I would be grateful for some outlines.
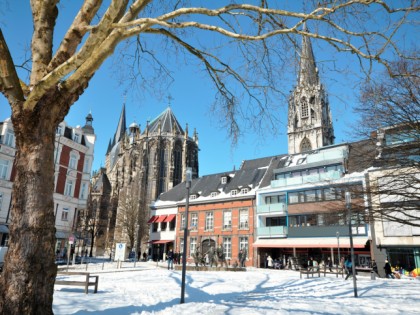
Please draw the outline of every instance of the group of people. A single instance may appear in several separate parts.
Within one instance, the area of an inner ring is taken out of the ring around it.
[[[218,262],[223,266],[228,267],[223,247],[221,244],[215,250],[213,246],[203,255],[198,247],[192,255],[196,268],[200,265],[204,266],[208,265],[212,268],[214,264],[217,268]],[[171,248],[166,255],[166,258],[168,262],[168,270],[173,268],[173,263],[178,264],[181,254],[173,253]],[[234,266],[245,267],[246,257],[247,259],[247,253],[246,249],[240,249],[238,256],[238,260],[234,264]]]

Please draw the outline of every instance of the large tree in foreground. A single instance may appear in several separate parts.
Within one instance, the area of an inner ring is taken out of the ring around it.
[[[416,0],[400,2],[403,7],[393,9],[394,1],[307,1],[301,12],[282,8],[285,4],[279,1],[248,1],[252,4],[234,4],[230,1],[203,1],[115,0],[111,1],[85,0],[61,41],[54,38],[54,33],[60,12],[59,0],[30,0],[33,18],[33,32],[30,50],[30,71],[27,82],[19,73],[7,46],[7,39],[0,30],[0,90],[10,104],[15,132],[17,152],[15,162],[16,174],[13,191],[9,249],[0,283],[0,309],[3,314],[51,314],[56,267],[54,263],[54,248],[55,234],[53,204],[54,171],[53,158],[55,130],[59,122],[63,120],[70,108],[84,92],[95,73],[114,52],[118,44],[125,41],[132,54],[125,54],[124,58],[134,57],[130,74],[144,82],[150,81],[148,75],[140,71],[147,61],[154,61],[157,69],[165,71],[165,63],[151,46],[159,41],[160,55],[171,60],[170,52],[172,48],[196,59],[215,85],[217,108],[226,118],[228,129],[235,137],[239,132],[238,116],[247,115],[269,120],[270,90],[275,90],[281,82],[277,76],[282,74],[282,64],[287,66],[302,35],[330,44],[336,51],[353,55],[357,64],[363,66],[377,63],[388,66],[385,56],[404,55],[394,40],[406,23],[417,20],[419,6]],[[214,41],[207,41],[207,34],[213,34]],[[53,42],[61,43],[53,49]]]
[[[417,50],[411,53],[412,59],[400,59],[389,64],[393,75],[386,72],[381,75],[378,80],[370,80],[362,87],[360,103],[356,108],[356,112],[360,115],[361,119],[358,125],[357,133],[362,136],[368,136],[374,130],[372,137],[366,137],[372,141],[372,146],[376,148],[376,155],[373,167],[383,170],[381,175],[377,182],[371,182],[367,188],[367,192],[371,199],[377,203],[381,203],[381,207],[371,207],[370,214],[372,219],[396,222],[400,224],[420,227],[420,213],[419,209],[420,201],[420,69],[420,62],[414,57],[419,55]],[[368,155],[361,153],[359,159],[361,160]]]

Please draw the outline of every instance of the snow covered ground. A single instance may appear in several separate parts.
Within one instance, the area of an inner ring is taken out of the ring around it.
[[[169,314],[173,315],[220,314],[241,315],[278,314],[420,314],[420,278],[386,279],[372,280],[368,277],[358,276],[357,284],[358,298],[354,297],[353,281],[330,275],[301,280],[297,271],[259,269],[249,268],[246,272],[206,271],[186,271],[185,303],[180,305],[181,287],[181,271],[166,270],[164,263],[159,266],[151,262],[137,262],[135,268],[133,263],[123,263],[122,268],[116,270],[116,263],[88,264],[88,271],[99,276],[99,293],[93,294],[93,287],[89,289],[89,294],[84,294],[83,287],[55,286],[53,309],[55,314],[102,314],[106,315],[143,314]],[[76,265],[78,269],[85,271],[86,265]]]

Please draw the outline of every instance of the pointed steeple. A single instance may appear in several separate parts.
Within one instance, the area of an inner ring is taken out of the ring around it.
[[[125,134],[126,130],[126,117],[125,108],[125,104],[124,102],[122,109],[119,120],[118,124],[114,137],[112,144],[113,145],[117,144],[119,142],[124,139]]]
[[[169,107],[164,111],[150,123],[149,128],[149,132],[152,133],[157,133],[184,134],[184,132],[182,128],[176,118],[171,108],[172,107]]]
[[[309,37],[303,35],[302,39],[302,43],[300,60],[299,73],[298,84],[303,84],[318,85],[319,83],[318,69],[317,69],[313,52],[311,42]],[[307,32],[306,22],[303,27],[303,32]]]

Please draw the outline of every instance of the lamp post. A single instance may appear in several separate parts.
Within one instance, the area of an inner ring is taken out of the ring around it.
[[[340,254],[340,245],[339,240],[340,234],[338,230],[336,233],[337,238],[338,250],[338,259],[337,268],[339,267],[341,259]]]
[[[183,304],[185,300],[184,301],[185,291],[185,285],[186,263],[187,247],[188,225],[188,220],[189,198],[189,193],[191,184],[192,176],[192,170],[189,166],[186,169],[186,184],[187,194],[186,199],[185,216],[184,237],[183,247],[182,260],[182,276],[181,291],[181,295],[180,304]]]
[[[345,200],[349,218],[349,231],[350,245],[351,255],[352,269],[354,292],[354,297],[358,297],[357,291],[357,287],[355,269],[354,249],[353,245],[352,228],[352,220],[351,215],[352,217],[351,210],[351,196],[350,192],[346,191],[345,194]]]

